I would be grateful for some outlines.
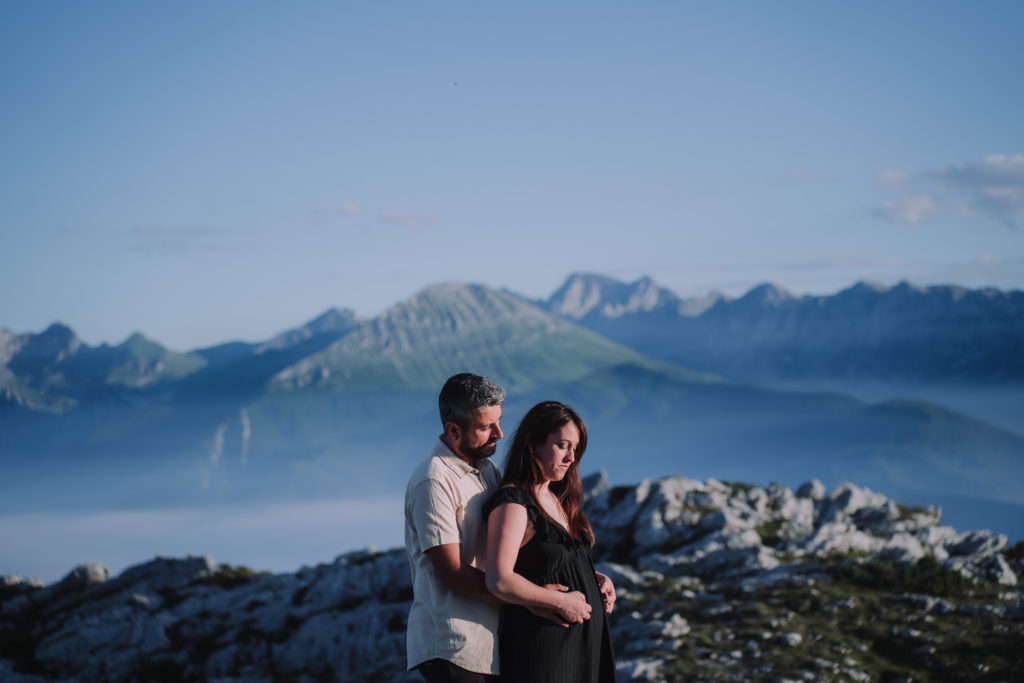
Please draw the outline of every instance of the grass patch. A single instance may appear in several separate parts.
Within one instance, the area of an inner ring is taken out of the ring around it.
[[[918,593],[956,595],[975,601],[981,597],[998,602],[993,586],[975,584],[956,573],[952,579],[933,559],[914,565],[853,562],[848,559],[827,562],[812,585],[781,583],[745,589],[729,582],[708,586],[717,595],[715,600],[683,598],[678,579],[669,578],[651,582],[639,596],[620,598],[623,613],[639,612],[644,620],[667,620],[674,612],[686,619],[692,629],[678,649],[644,653],[664,661],[660,678],[670,682],[695,681],[859,680],[882,681],[904,680],[927,681],[965,680],[992,681],[1016,680],[1024,667],[1024,623],[993,618],[990,614],[971,610],[924,613],[919,606],[896,597],[914,587]],[[799,642],[785,638],[790,633],[800,634]],[[947,596],[950,605],[965,604]],[[730,610],[715,609],[724,603]],[[621,651],[627,644],[615,642]]]
[[[135,666],[132,672],[131,680],[144,681],[152,683],[178,683],[185,681],[197,680],[196,678],[187,676],[185,666],[173,659],[166,657],[144,661]]]
[[[268,576],[270,572],[262,571],[258,571],[245,566],[235,566],[228,564],[220,564],[218,568],[217,572],[205,579],[200,580],[199,583],[218,586],[228,590],[247,584],[257,577]]]
[[[945,570],[934,557],[929,555],[910,565],[884,560],[869,562],[844,562],[838,569],[837,575],[843,581],[869,588],[898,592],[906,592],[964,600],[994,597],[997,593],[995,586],[964,576],[957,572]]]
[[[898,520],[905,520],[910,519],[918,515],[928,513],[929,509],[924,506],[910,506],[901,504],[897,504],[898,514]]]
[[[754,485],[749,483],[733,481],[722,481],[721,483],[728,487],[730,490],[732,495],[739,493],[744,493],[748,492],[754,488]]]
[[[1006,559],[1011,561],[1024,559],[1024,541],[1019,541],[1004,551],[1004,555]]]
[[[761,539],[763,544],[771,547],[775,547],[781,543],[783,539],[779,534],[786,525],[786,521],[780,519],[767,521],[759,525],[754,529]]]
[[[613,508],[623,501],[631,492],[635,490],[635,486],[615,486],[608,491],[608,498],[609,508]]]

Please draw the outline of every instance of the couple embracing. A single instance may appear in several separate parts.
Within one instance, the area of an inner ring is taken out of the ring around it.
[[[502,475],[490,459],[503,433],[499,424],[505,392],[484,377],[465,372],[448,379],[438,398],[443,431],[429,458],[413,470],[405,495],[405,542],[415,591],[406,634],[408,663],[430,683],[502,681],[509,683],[614,683],[615,671],[607,618],[616,598],[611,580],[594,569],[589,552],[595,538],[582,508],[582,488],[578,469],[587,441],[586,427],[572,408],[554,401],[537,404],[527,412],[515,432]]]

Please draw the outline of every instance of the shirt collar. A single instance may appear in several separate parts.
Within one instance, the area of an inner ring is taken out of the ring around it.
[[[457,474],[461,478],[471,474],[477,475],[481,472],[480,468],[469,465],[450,449],[446,443],[439,436],[432,455],[439,458],[443,463]]]

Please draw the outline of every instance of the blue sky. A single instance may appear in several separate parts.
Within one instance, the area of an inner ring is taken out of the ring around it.
[[[234,339],[260,340],[338,305],[369,316],[433,283],[450,280],[482,283],[545,298],[572,272],[598,272],[629,281],[646,274],[685,297],[718,289],[734,295],[767,280],[799,293],[831,293],[861,279],[1024,289],[1024,4],[1017,2],[721,2],[434,2],[219,2],[8,2],[0,5],[0,327],[28,333],[60,319],[90,344],[119,342],[137,330],[173,348],[187,349]]]

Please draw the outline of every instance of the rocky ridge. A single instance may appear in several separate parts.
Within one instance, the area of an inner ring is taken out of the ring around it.
[[[1008,680],[1024,666],[1018,646],[1024,633],[1024,592],[1018,578],[1024,571],[1019,544],[1009,549],[1005,537],[985,531],[958,532],[941,524],[937,508],[907,508],[867,489],[846,482],[828,492],[815,480],[794,490],[775,484],[763,487],[671,477],[612,489],[601,475],[587,480],[587,508],[600,542],[594,551],[600,569],[613,577],[620,597],[612,621],[620,680],[909,680],[918,677]],[[113,577],[102,565],[82,565],[53,586],[13,576],[0,578],[0,680],[16,682],[199,680],[240,681],[377,681],[418,680],[404,672],[405,631],[411,588],[404,550],[366,550],[290,574],[268,575],[215,563],[211,558],[155,559]]]
[[[943,384],[973,384],[1019,388],[1024,374],[1024,292],[944,286],[920,287],[904,281],[892,287],[862,282],[831,295],[795,295],[774,284],[762,284],[736,299],[715,295],[702,299],[682,299],[646,277],[629,284],[596,274],[575,274],[541,306],[653,358],[681,364],[695,371],[715,373],[734,381],[775,384],[824,381]]]

